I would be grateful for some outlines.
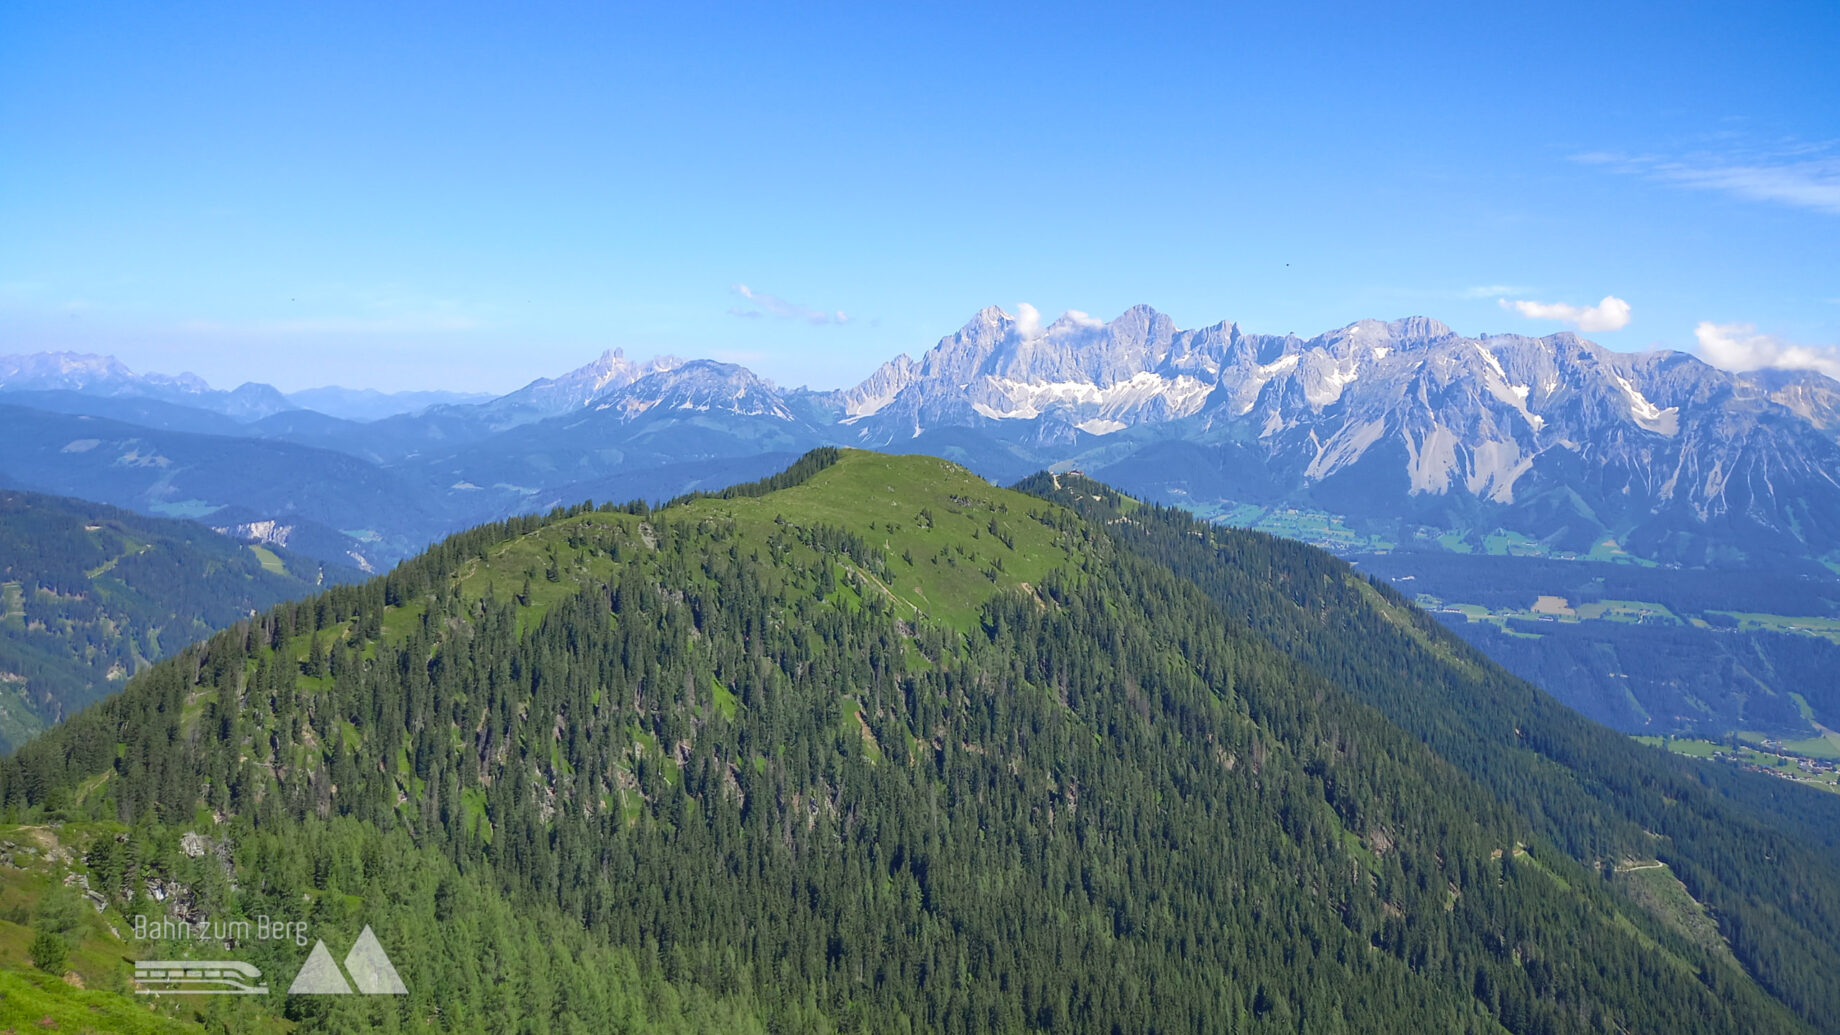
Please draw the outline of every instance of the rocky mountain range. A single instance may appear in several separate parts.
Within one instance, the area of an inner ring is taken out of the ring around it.
[[[661,499],[770,474],[814,446],[835,445],[944,456],[1002,483],[1045,469],[1082,470],[1141,497],[1367,557],[1461,627],[1483,609],[1499,635],[1540,635],[1504,623],[1569,617],[1568,602],[1604,597],[1601,584],[1554,578],[1555,568],[1520,565],[1522,583],[1480,563],[1486,556],[1603,561],[1676,573],[1663,596],[1691,606],[1628,606],[1632,626],[1612,629],[1620,643],[1667,622],[1704,642],[1639,655],[1676,658],[1686,674],[1646,677],[1635,653],[1599,664],[1602,645],[1577,646],[1578,671],[1602,673],[1573,703],[1626,729],[1776,728],[1798,720],[1787,696],[1757,704],[1788,685],[1778,647],[1734,647],[1709,587],[1731,571],[1814,586],[1770,611],[1840,621],[1840,383],[1813,372],[1727,372],[1681,352],[1617,353],[1576,336],[1461,335],[1434,319],[1364,320],[1308,338],[1250,333],[1229,322],[1188,330],[1146,305],[1106,322],[1072,311],[1047,324],[990,307],[916,357],[896,356],[852,388],[785,389],[736,364],[662,357],[636,362],[615,349],[581,368],[487,401],[441,403],[367,422],[310,410],[260,384],[220,393],[195,377],[136,376],[111,359],[58,354],[0,359],[0,483],[180,517],[362,569],[382,570],[445,533],[486,521],[594,500]],[[1698,672],[1729,672],[1710,685]]]
[[[365,424],[302,410],[263,384],[221,393],[193,376],[134,375],[112,359],[54,354],[0,360],[0,402],[111,418],[156,429],[274,440],[361,457],[453,517],[450,526],[633,487],[658,494],[697,487],[699,466],[761,456],[760,469],[822,443],[946,455],[998,480],[1050,466],[1091,468],[1127,489],[1205,512],[1241,505],[1301,505],[1357,520],[1408,520],[1444,531],[1498,525],[1565,552],[1586,552],[1603,539],[1657,563],[1701,565],[1807,562],[1840,549],[1840,383],[1811,372],[1730,373],[1679,352],[1615,353],[1571,334],[1463,336],[1431,318],[1360,322],[1310,338],[1246,333],[1230,322],[1187,331],[1146,305],[1106,323],[1073,311],[1041,327],[991,306],[916,359],[897,356],[855,387],[828,392],[781,388],[735,365],[661,357],[636,363],[614,349],[582,368],[486,402],[443,404]],[[236,424],[150,413],[149,401],[232,417]],[[226,485],[199,497],[203,506],[245,506]],[[0,459],[0,470],[32,468],[16,456]]]
[[[1058,461],[1094,467],[1126,487],[1191,504],[1302,502],[1336,513],[1379,518],[1412,515],[1434,527],[1462,527],[1482,517],[1568,550],[1586,551],[1604,536],[1622,537],[1639,554],[1667,563],[1749,563],[1765,552],[1780,557],[1826,554],[1840,545],[1840,383],[1815,373],[1736,374],[1678,352],[1616,353],[1573,335],[1463,337],[1435,320],[1362,321],[1312,338],[1248,334],[1232,323],[1181,331],[1165,316],[1140,305],[1105,325],[1070,314],[1031,335],[1002,310],[987,309],[916,362],[898,358],[845,397],[841,422],[858,445],[905,450],[946,428],[987,432],[1024,463]]]

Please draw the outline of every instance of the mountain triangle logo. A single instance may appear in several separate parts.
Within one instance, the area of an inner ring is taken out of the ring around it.
[[[290,995],[329,995],[354,993],[376,995],[406,995],[407,989],[371,928],[367,924],[345,958],[343,974],[322,940],[317,940],[306,962],[288,989]]]

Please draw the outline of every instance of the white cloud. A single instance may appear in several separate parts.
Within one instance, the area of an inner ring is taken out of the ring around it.
[[[1765,368],[1817,371],[1840,380],[1840,348],[1790,344],[1770,335],[1756,333],[1756,327],[1748,324],[1717,324],[1703,320],[1694,328],[1700,356],[1713,365],[1737,371]]]
[[[1581,307],[1563,303],[1548,303],[1526,300],[1499,299],[1500,305],[1530,319],[1559,321],[1570,324],[1585,332],[1615,331],[1624,328],[1630,321],[1631,307],[1627,302],[1614,296],[1605,296],[1596,306]]]
[[[730,315],[745,318],[759,318],[767,316],[783,319],[798,320],[815,325],[842,324],[849,322],[849,316],[842,310],[826,311],[795,303],[764,292],[755,291],[742,282],[731,286],[731,290],[759,308],[749,309],[737,306],[728,310]]]
[[[1081,328],[1093,329],[1104,326],[1104,321],[1080,310],[1069,309],[1061,317]]]
[[[1039,333],[1041,326],[1041,318],[1038,308],[1028,303],[1024,302],[1018,304],[1018,310],[1015,320],[1017,334],[1022,338],[1026,339],[1035,337]]]

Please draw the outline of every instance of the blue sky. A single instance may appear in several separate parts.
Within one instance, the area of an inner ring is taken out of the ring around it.
[[[898,351],[919,353],[987,303],[1109,316],[1146,301],[1188,327],[1235,319],[1249,330],[1312,334],[1368,316],[1434,315],[1464,332],[1548,333],[1581,322],[1614,349],[1712,347],[1727,361],[1834,360],[1840,313],[1840,11],[1827,2],[1742,4],[1178,5],[836,6],[269,4],[10,4],[0,8],[0,353],[62,349],[113,353],[138,370],[198,372],[214,382],[501,390],[582,364],[607,347],[734,359],[786,384],[849,384]]]

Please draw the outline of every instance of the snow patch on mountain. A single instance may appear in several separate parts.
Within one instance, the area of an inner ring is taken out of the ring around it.
[[[1098,409],[1106,419],[1116,419],[1116,413],[1140,408],[1152,400],[1161,399],[1166,405],[1169,418],[1186,416],[1199,408],[1211,388],[1206,382],[1185,375],[1168,377],[1144,370],[1126,380],[1103,386],[1090,381],[1063,381],[1036,383],[993,377],[985,379],[990,394],[973,405],[979,412],[996,419],[1034,418],[1058,403]]]
[[[1310,405],[1320,408],[1332,404],[1340,399],[1345,388],[1356,381],[1360,375],[1357,360],[1351,358],[1317,372],[1305,386],[1305,396]]]
[[[1491,371],[1505,383],[1507,379],[1507,375],[1497,356],[1479,343],[1475,343],[1474,347]]]
[[[1624,376],[1613,372],[1611,376],[1628,399],[1631,412],[1637,421],[1652,430],[1671,435],[1678,430],[1678,407],[1660,408],[1650,401]]]
[[[776,387],[740,366],[699,359],[648,375],[598,399],[593,407],[600,411],[613,411],[621,420],[630,421],[649,413],[709,413],[750,417],[766,417],[791,423],[797,419]]]

